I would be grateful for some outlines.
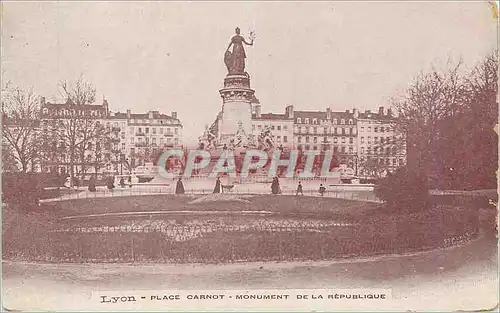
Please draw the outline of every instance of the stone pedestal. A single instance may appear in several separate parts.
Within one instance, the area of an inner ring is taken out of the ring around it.
[[[237,132],[240,127],[243,129],[246,134],[252,134],[252,122],[251,101],[255,91],[250,88],[250,79],[248,75],[227,75],[224,80],[224,88],[219,91],[223,100],[221,128],[219,132],[219,142],[222,144],[228,144],[231,139],[234,139]]]

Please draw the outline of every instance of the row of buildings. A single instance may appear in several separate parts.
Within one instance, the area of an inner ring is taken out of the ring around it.
[[[153,161],[164,149],[175,148],[185,148],[183,144],[183,125],[176,112],[165,114],[158,111],[150,111],[146,113],[118,112],[111,111],[105,99],[101,104],[79,105],[68,103],[50,103],[41,97],[39,129],[37,135],[44,146],[39,149],[35,167],[37,171],[67,173],[71,163],[85,173],[93,173],[105,170],[119,173]],[[287,106],[283,113],[262,113],[260,104],[257,99],[252,105],[252,132],[255,137],[267,130],[271,135],[274,146],[285,149],[316,150],[332,150],[340,162],[354,169],[361,176],[375,176],[382,170],[393,170],[405,163],[405,149],[402,136],[397,134],[393,127],[394,118],[391,111],[380,107],[377,112],[352,110],[337,112],[328,108],[323,111],[308,111],[294,110],[293,106]],[[68,149],[68,138],[72,136],[71,131],[76,138],[73,142],[74,151]]]
[[[341,111],[332,111],[329,107],[322,111],[311,111],[295,110],[292,105],[285,107],[284,113],[261,113],[262,107],[256,97],[252,103],[252,136],[257,137],[264,132],[270,132],[274,146],[286,149],[311,150],[317,150],[321,151],[332,150],[340,164],[344,164],[354,169],[359,176],[370,177],[379,176],[388,171],[393,171],[406,163],[406,149],[404,136],[395,130],[395,117],[390,109],[385,110],[382,106],[375,112],[368,110],[360,112],[356,109]],[[216,129],[221,120],[220,113],[212,128]]]

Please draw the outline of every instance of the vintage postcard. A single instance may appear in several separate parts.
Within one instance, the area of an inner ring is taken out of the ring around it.
[[[496,311],[499,303],[498,254],[498,3],[493,1],[455,2],[334,1],[246,2],[138,2],[2,1],[1,31],[2,141],[2,309],[8,311],[355,311]]]

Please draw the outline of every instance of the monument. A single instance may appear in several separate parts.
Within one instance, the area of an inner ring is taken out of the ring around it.
[[[223,101],[221,125],[218,138],[220,145],[232,148],[247,147],[254,144],[254,139],[252,135],[252,119],[251,102],[254,96],[255,91],[250,88],[250,76],[245,70],[245,61],[246,57],[244,45],[252,46],[256,35],[250,31],[250,42],[247,42],[244,37],[240,35],[240,29],[236,28],[235,32],[236,34],[232,37],[224,56],[224,62],[228,71],[227,75],[224,79],[224,88],[219,91]],[[232,46],[232,51],[229,50]]]

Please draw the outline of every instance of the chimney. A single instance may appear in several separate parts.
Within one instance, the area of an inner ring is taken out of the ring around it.
[[[177,112],[173,111],[171,112],[171,116],[173,119],[177,119]]]
[[[329,122],[331,119],[331,109],[328,107],[326,110],[326,118]]]
[[[381,115],[384,115],[384,108],[385,107],[381,106],[380,105],[378,113]]]
[[[289,119],[293,119],[294,114],[293,111],[293,105],[288,105],[285,109],[285,113],[287,118]]]
[[[149,119],[153,119],[153,111],[149,111],[148,113],[148,117]]]
[[[256,118],[261,118],[261,105],[256,105],[255,108],[255,114]]]
[[[350,113],[350,111],[351,110],[347,109],[346,108],[345,113]]]
[[[131,117],[131,110],[129,109],[125,112],[127,112],[127,118],[130,119]]]
[[[107,108],[108,104],[108,103],[106,99],[104,99],[103,102],[103,106],[106,106]]]
[[[358,118],[359,117],[359,113],[357,109],[354,108],[353,111],[353,116],[354,118]]]
[[[46,98],[45,97],[41,97],[40,100],[40,104],[41,106],[45,105],[46,101]]]
[[[365,114],[370,114],[371,112],[371,110],[365,110]]]
[[[387,111],[387,116],[392,117],[393,116],[392,112],[392,110],[390,107]]]

